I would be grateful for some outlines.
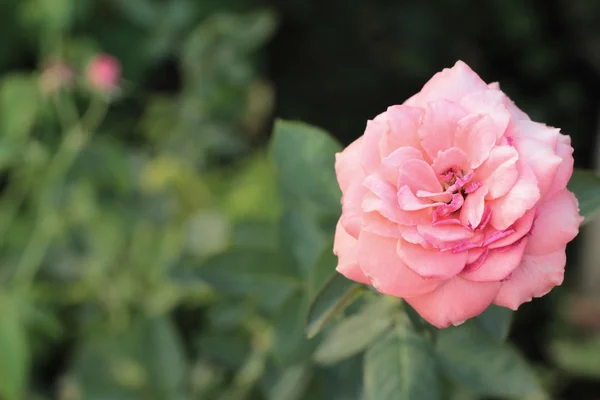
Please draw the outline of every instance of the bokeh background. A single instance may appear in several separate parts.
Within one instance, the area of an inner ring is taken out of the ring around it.
[[[362,134],[367,120],[416,92],[433,74],[461,58],[487,81],[499,81],[504,91],[535,120],[559,127],[573,138],[576,167],[595,168],[600,109],[600,2],[593,0],[431,0],[427,1],[375,0],[3,0],[0,9],[0,399],[123,400],[135,399],[278,400],[360,399],[360,355],[333,366],[309,361],[318,341],[306,341],[302,327],[308,293],[312,293],[320,278],[299,282],[294,272],[319,260],[331,241],[331,221],[321,221],[311,209],[288,210],[279,194],[275,169],[266,152],[274,118],[301,120],[326,129],[345,146]],[[509,338],[537,368],[554,399],[600,399],[600,304],[595,299],[600,288],[598,257],[593,257],[599,236],[592,225],[570,247],[566,284],[544,298],[524,305],[517,314]],[[118,88],[102,90],[90,84],[85,69],[98,53],[112,54],[123,68]],[[455,399],[480,398],[460,390]],[[256,266],[261,276],[247,272]]]

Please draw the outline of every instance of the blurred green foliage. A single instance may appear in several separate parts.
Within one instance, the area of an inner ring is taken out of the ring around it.
[[[0,400],[123,400],[237,400],[390,399],[402,392],[408,398],[436,398],[441,394],[463,399],[481,396],[544,395],[532,371],[513,347],[501,341],[508,335],[511,315],[491,309],[465,328],[448,330],[433,344],[417,317],[398,313],[400,306],[365,291],[340,306],[337,297],[348,285],[339,281],[322,305],[314,339],[305,338],[305,320],[313,298],[330,278],[336,262],[331,243],[340,205],[333,169],[334,154],[342,146],[320,129],[297,122],[277,122],[271,147],[263,146],[274,114],[309,121],[329,128],[345,143],[361,134],[366,119],[413,93],[432,73],[462,57],[488,77],[496,77],[525,110],[573,134],[578,151],[586,151],[592,118],[580,118],[596,107],[584,80],[575,79],[574,73],[597,71],[595,2],[575,1],[565,6],[566,25],[580,41],[571,49],[567,39],[554,40],[543,37],[555,23],[545,3],[492,1],[472,6],[465,2],[311,2],[299,0],[271,3],[249,0],[7,0],[0,3],[0,72]],[[599,377],[598,365],[585,356],[599,346],[593,336],[580,347],[560,326],[541,376],[552,378],[557,366],[571,377]],[[99,52],[110,53],[122,63],[123,77],[119,92],[108,95],[94,91],[84,77],[88,61]],[[63,62],[73,74],[73,81],[51,67]],[[480,367],[495,358],[495,370]],[[578,56],[586,62],[567,63]]]

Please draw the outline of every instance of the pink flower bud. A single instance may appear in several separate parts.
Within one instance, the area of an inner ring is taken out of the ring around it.
[[[89,63],[87,67],[87,79],[90,85],[96,89],[105,92],[113,91],[117,86],[120,80],[121,74],[121,63],[114,57],[105,53],[99,53]]]

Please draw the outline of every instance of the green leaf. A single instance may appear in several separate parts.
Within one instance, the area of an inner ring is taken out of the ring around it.
[[[299,364],[286,368],[270,391],[268,397],[269,400],[299,400],[308,388],[312,376],[312,372],[309,366],[303,364]]]
[[[458,327],[452,327],[439,331],[436,344],[439,362],[444,372],[455,381],[483,395],[506,397],[524,396],[541,393],[541,388],[535,373],[520,354],[509,344],[497,341],[478,328],[474,322],[470,321]]]
[[[274,321],[275,337],[272,351],[275,359],[280,365],[288,366],[309,360],[319,341],[309,341],[304,334],[303,327],[309,304],[308,300],[305,295],[297,294],[289,299],[280,310]]]
[[[19,400],[24,399],[29,367],[29,353],[26,338],[26,333],[19,318],[18,310],[14,301],[4,295],[0,295],[0,378],[0,398],[4,400]]]
[[[600,378],[600,357],[597,355],[600,354],[600,337],[596,337],[590,340],[581,341],[562,339],[556,340],[551,343],[550,350],[553,359],[560,368],[572,374],[582,376],[593,378]]]
[[[282,188],[288,194],[287,198],[295,199],[299,201],[303,199],[309,199],[324,207],[334,213],[339,214],[341,193],[338,185],[334,168],[335,160],[335,154],[341,150],[339,144],[323,130],[300,122],[293,122],[278,120],[275,125],[271,148],[273,158],[279,170],[279,176]]]
[[[435,357],[428,341],[413,330],[406,317],[402,316],[402,320],[382,339],[369,348],[365,354],[364,365],[364,381],[367,400],[385,400],[408,399],[432,400],[441,398],[440,381],[437,373]]]
[[[280,255],[267,251],[248,248],[237,248],[215,256],[205,261],[201,267],[193,270],[194,275],[212,285],[217,289],[227,294],[243,294],[257,297],[261,304],[271,310],[279,308],[292,293],[300,286],[301,282],[296,278],[293,266]]]
[[[320,288],[322,288],[327,281],[331,276],[336,267],[338,262],[338,258],[333,252],[333,242],[330,242],[322,251],[310,272],[308,286],[309,295],[314,296]]]
[[[339,273],[335,272],[332,276],[317,294],[310,306],[308,314],[306,318],[305,329],[309,339],[318,334],[322,329],[332,318],[340,313],[358,297],[362,291],[362,286],[354,281],[349,280]]]
[[[328,240],[319,226],[314,215],[306,211],[300,211],[295,209],[289,211],[284,214],[281,220],[281,231],[282,243],[285,248],[293,257],[300,269],[300,271],[304,276],[309,275]]]
[[[501,341],[505,340],[508,336],[513,316],[513,311],[507,308],[494,305],[490,305],[482,314],[475,318],[477,324],[494,338]]]
[[[574,193],[579,202],[580,213],[585,217],[585,223],[592,219],[600,208],[600,178],[597,174],[590,170],[575,169],[567,188]]]
[[[118,400],[140,399],[146,393],[154,393],[160,398],[177,398],[183,389],[188,368],[181,342],[170,321],[164,318],[137,321],[122,333],[98,336],[85,341],[78,350],[70,367],[71,373],[82,389],[84,398],[88,400],[103,400],[107,398]]]
[[[389,328],[392,323],[391,313],[392,309],[392,303],[385,297],[381,297],[376,300],[366,305],[356,314],[344,319],[331,330],[325,337],[317,349],[313,357],[316,362],[321,364],[328,365],[333,364],[357,354],[361,352],[386,330]]]

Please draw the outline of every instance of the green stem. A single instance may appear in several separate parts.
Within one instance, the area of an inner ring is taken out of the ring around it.
[[[38,194],[36,208],[37,225],[17,265],[12,279],[15,285],[29,287],[43,261],[44,257],[59,226],[59,219],[57,211],[53,207],[52,191],[55,186],[61,183],[81,151],[88,142],[92,134],[103,120],[107,110],[107,103],[102,99],[95,97],[83,117],[79,120],[76,108],[70,98],[65,102],[56,102],[57,110],[63,131],[67,131],[60,144],[58,149],[50,161]]]

